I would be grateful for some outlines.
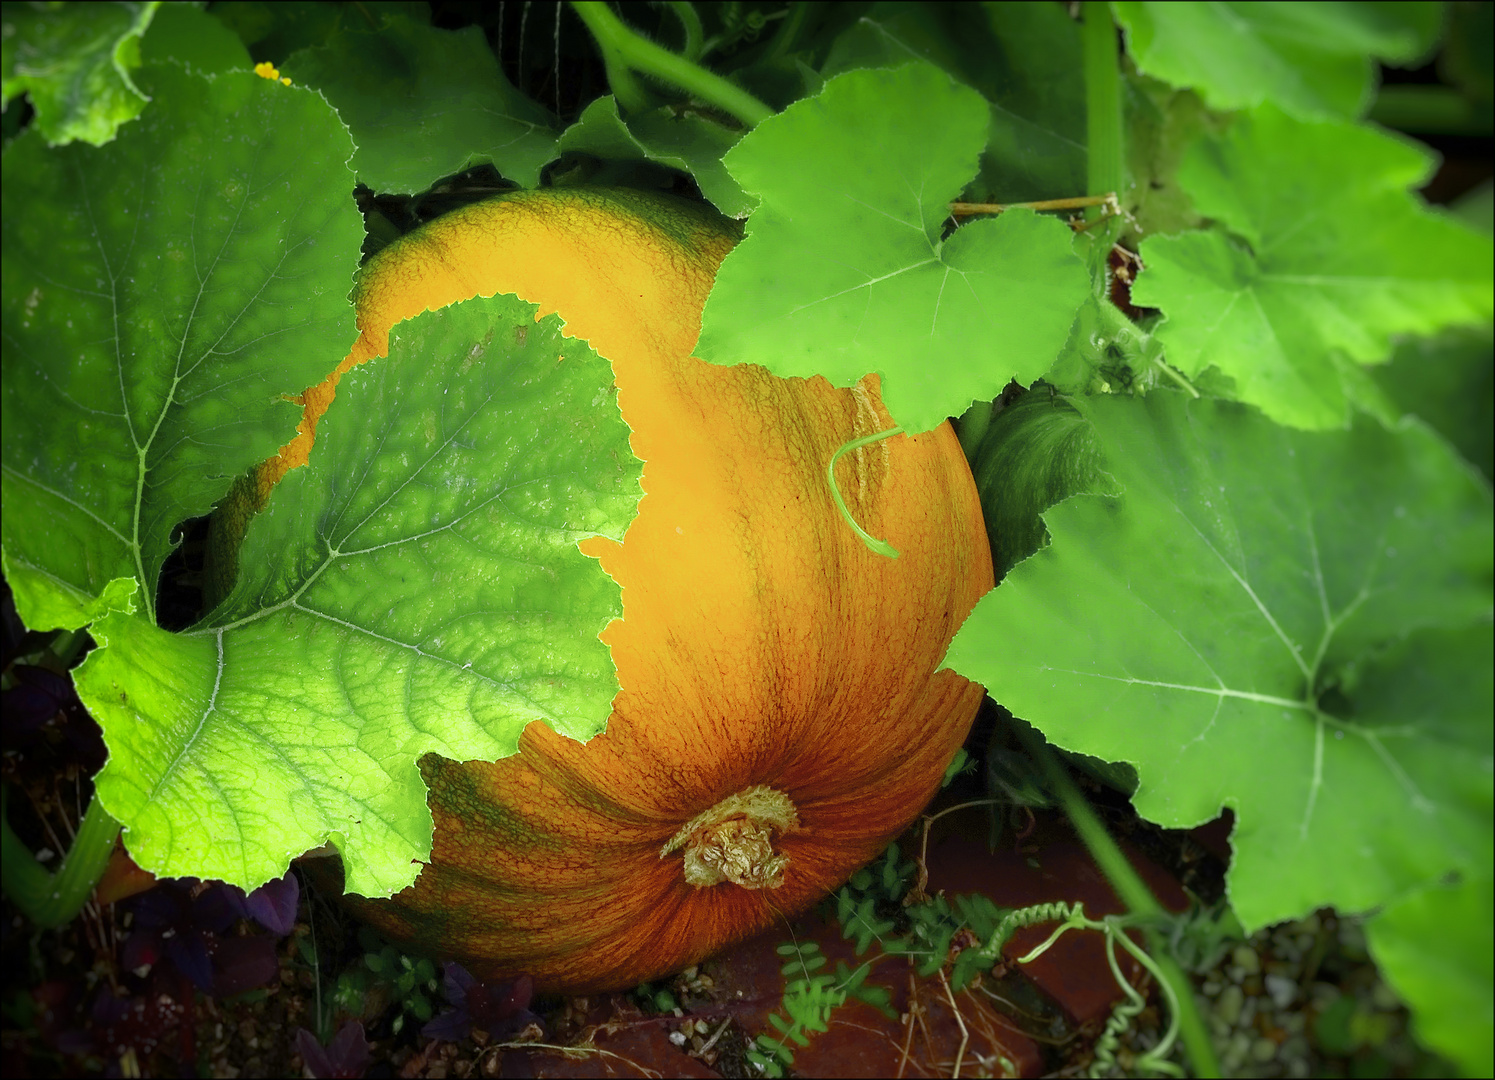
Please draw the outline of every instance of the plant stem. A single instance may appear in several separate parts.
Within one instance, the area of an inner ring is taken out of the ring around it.
[[[1125,182],[1120,77],[1116,31],[1108,3],[1088,0],[1082,6],[1082,41],[1087,117],[1087,189],[1092,196],[1123,192]],[[1099,210],[1091,212],[1091,216],[1099,216]]]
[[[647,95],[632,73],[636,71],[654,77],[683,89],[699,100],[723,110],[750,128],[772,115],[774,110],[738,86],[643,38],[628,27],[600,0],[573,0],[572,6],[594,37],[602,53],[610,85],[620,104],[629,111],[641,111],[648,107]]]
[[[1025,747],[1038,764],[1085,845],[1129,911],[1146,919],[1164,919],[1167,914],[1111,837],[1038,732],[1018,724],[1018,733]],[[1191,983],[1167,949],[1162,936],[1152,929],[1148,934],[1151,955],[1163,977],[1169,983],[1177,1002],[1181,1034],[1195,1074],[1202,1077],[1220,1077],[1222,1073],[1207,1029],[1199,1012]]]
[[[683,58],[693,63],[701,58],[704,38],[702,22],[692,3],[687,0],[670,0],[668,7],[674,12],[681,22],[685,35]]]
[[[603,59],[609,86],[615,98],[626,112],[646,112],[650,106],[649,98],[643,86],[634,76],[627,59],[624,42],[631,34],[604,3],[574,3],[573,8],[589,29],[597,43]]]
[[[766,61],[772,61],[783,57],[795,42],[806,21],[811,5],[807,2],[798,2],[791,5],[787,18],[776,33],[771,43],[770,49],[763,59]]]
[[[0,876],[6,893],[28,918],[43,928],[54,928],[71,921],[88,900],[105,869],[121,827],[104,809],[95,794],[60,869],[55,875],[44,868],[11,828],[8,821],[8,792],[7,788],[0,797]]]
[[[1016,208],[1028,208],[1040,211],[1068,209],[1082,209],[1094,207],[1104,207],[1111,202],[1112,195],[1108,193],[1100,195],[1091,195],[1025,202],[1005,203],[1007,204],[951,202],[950,207],[951,214],[957,217],[981,214],[998,214],[1006,210]]]

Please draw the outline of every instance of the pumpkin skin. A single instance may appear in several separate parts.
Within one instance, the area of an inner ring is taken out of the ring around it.
[[[354,912],[407,949],[456,960],[485,980],[530,974],[541,991],[582,993],[628,987],[678,970],[807,909],[870,860],[911,823],[935,792],[983,697],[982,687],[938,666],[957,628],[994,581],[978,494],[949,424],[915,437],[893,436],[842,456],[836,480],[856,521],[901,552],[895,560],[868,551],[833,506],[824,465],[846,441],[893,426],[871,375],[849,390],[815,379],[782,379],[755,365],[720,366],[690,358],[715,269],[737,238],[733,226],[693,203],[638,192],[553,188],[503,196],[439,218],[369,260],[356,293],[360,339],[338,372],[307,394],[301,434],[258,474],[260,495],[305,456],[341,371],[385,352],[394,322],[478,294],[517,293],[611,361],[645,494],[622,543],[596,537],[581,544],[622,587],[623,616],[604,631],[621,683],[605,733],[583,744],[531,723],[515,756],[493,763],[422,759],[435,826],[432,857],[412,886],[386,901],[346,896]],[[689,884],[684,870],[701,836],[753,832],[774,857],[718,884]],[[793,803],[789,817],[733,811],[741,793]],[[335,860],[309,860],[315,878],[335,876]],[[726,799],[725,822],[691,830]],[[663,853],[684,831],[691,842]]]

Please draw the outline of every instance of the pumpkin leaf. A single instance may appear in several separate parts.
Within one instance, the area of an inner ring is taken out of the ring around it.
[[[1248,931],[1328,905],[1360,912],[1456,872],[1489,874],[1491,834],[1490,724],[1491,496],[1487,485],[1439,438],[1415,420],[1391,430],[1364,416],[1347,432],[1311,433],[1278,427],[1250,408],[1159,391],[1144,399],[1091,399],[1083,402],[1123,496],[1078,495],[1044,514],[1053,542],[1016,567],[978,606],[949,650],[948,665],[985,683],[995,698],[1064,748],[1135,766],[1140,782],[1133,802],[1144,817],[1169,827],[1195,827],[1231,806],[1238,820],[1227,884],[1232,905]]]
[[[980,93],[988,105],[988,130],[978,173],[962,195],[968,201],[1012,202],[1061,197],[1086,190],[1084,81],[1073,76],[1082,66],[1078,25],[1060,5],[1014,2],[938,5],[913,2],[878,2],[835,39],[821,73],[825,78],[861,68],[901,66],[917,59],[931,63]]]
[[[163,64],[141,70],[153,106],[102,148],[77,144],[50,150],[29,130],[13,141],[3,157],[3,459],[5,568],[23,620],[35,629],[78,628],[110,608],[139,607],[153,621],[156,583],[179,522],[208,513],[236,476],[270,455],[293,433],[299,411],[279,396],[321,380],[336,360],[328,345],[355,337],[348,295],[362,232],[344,162],[351,149],[345,130],[319,94],[242,72],[206,78]]]
[[[132,74],[141,64],[141,42],[160,4],[130,2],[107,4],[39,5],[6,4],[3,13],[3,31],[0,35],[0,104],[6,105],[24,92],[36,110],[35,130],[50,145],[63,145],[78,140],[100,146],[114,138],[120,126],[138,117],[151,99],[135,85]]]
[[[1394,334],[1432,334],[1448,326],[1489,322],[1492,310],[1488,270],[1495,255],[1489,237],[1419,203],[1406,189],[1425,180],[1432,160],[1426,152],[1369,128],[1336,122],[1303,123],[1268,105],[1238,119],[1225,136],[1200,140],[1185,157],[1178,180],[1199,211],[1228,229],[1154,237],[1141,244],[1145,268],[1132,291],[1134,303],[1162,308],[1168,319],[1157,331],[1171,363],[1191,376],[1213,364],[1235,381],[1237,394],[1281,422],[1303,427],[1336,427],[1346,421],[1350,391],[1336,352],[1360,364],[1378,363],[1390,356]]]
[[[613,397],[610,367],[582,344],[562,337],[558,316],[534,322],[535,306],[501,296],[428,313],[395,329],[389,356],[347,373],[320,424],[309,465],[289,472],[245,534],[235,590],[200,627],[172,635],[133,615],[115,613],[94,624],[101,645],[76,673],[80,696],[103,727],[111,758],[96,781],[98,797],[122,825],[134,861],[160,876],[205,875],[250,888],[282,873],[291,857],[330,841],[342,852],[350,892],[387,896],[411,883],[431,848],[432,822],[416,761],[429,751],[457,760],[508,756],[531,719],[583,740],[601,730],[618,687],[609,652],[597,635],[621,610],[618,587],[575,545],[596,534],[620,538],[637,505],[639,468]]]
[[[375,31],[360,27],[341,28],[323,44],[294,53],[282,65],[285,75],[320,89],[349,128],[357,147],[352,163],[360,181],[380,193],[411,193],[425,190],[437,180],[484,162],[492,162],[502,174],[528,188],[538,185],[540,168],[555,155],[556,137],[549,112],[516,89],[504,75],[480,28],[469,26],[460,31],[440,30],[395,13],[386,13]]]
[[[1271,101],[1292,114],[1307,118],[1358,117],[1369,104],[1374,88],[1372,57],[1402,65],[1418,60],[1434,45],[1442,27],[1442,5],[1425,3],[1284,4],[1168,2],[1113,2],[1115,17],[1125,30],[1127,49],[1140,71],[1178,86],[1196,88],[1213,109],[1237,109]]]
[[[1376,384],[1392,402],[1395,410],[1412,413],[1427,421],[1490,479],[1495,477],[1495,337],[1489,324],[1483,327],[1457,328],[1433,338],[1410,338],[1399,343],[1390,362],[1369,370]]]
[[[950,203],[970,181],[986,138],[988,110],[979,95],[929,64],[918,63],[891,70],[857,70],[827,81],[823,90],[763,122],[726,155],[726,165],[744,190],[762,201],[747,223],[747,238],[724,260],[705,310],[696,356],[721,363],[755,362],[782,376],[822,375],[845,387],[872,371],[882,374],[882,397],[896,421],[912,432],[928,430],[979,398],[994,398],[1012,378],[1028,383],[1046,371],[1060,351],[1089,285],[1083,266],[1071,250],[1070,232],[1062,223],[1021,209],[969,223],[941,241]],[[978,360],[971,355],[973,342],[1000,342]]]
[[[1367,942],[1386,980],[1412,1008],[1417,1035],[1426,1045],[1460,1063],[1470,1076],[1489,1075],[1495,1068],[1491,1050],[1495,1045],[1495,993],[1491,989],[1495,970],[1495,941],[1490,914],[1495,904],[1495,889],[1489,876],[1467,878],[1451,886],[1435,885],[1420,889],[1386,907],[1366,924]]]
[[[556,147],[557,153],[580,152],[610,162],[651,161],[692,174],[705,197],[725,215],[744,218],[756,204],[731,177],[721,159],[742,135],[705,117],[681,110],[661,108],[630,117],[626,122],[619,114],[615,98],[610,95],[592,101],[578,120],[561,135]]]
[[[171,60],[179,61],[200,74],[252,69],[253,63],[245,45],[223,22],[193,4],[169,3],[159,6],[141,43],[141,60],[146,65]]]

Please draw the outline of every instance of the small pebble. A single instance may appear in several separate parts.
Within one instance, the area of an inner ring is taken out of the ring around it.
[[[1297,998],[1297,985],[1294,980],[1281,975],[1267,975],[1265,979],[1265,989],[1278,1009],[1286,1009]]]
[[[1236,1072],[1245,1061],[1250,1052],[1253,1039],[1251,1035],[1245,1032],[1236,1032],[1227,1045],[1223,1048],[1221,1063],[1227,1072],[1232,1073]]]
[[[1251,1044],[1250,1056],[1255,1062],[1263,1063],[1273,1060],[1279,1050],[1278,1046],[1272,1039],[1265,1037],[1259,1037]]]
[[[1250,1028],[1254,1021],[1257,1010],[1259,999],[1253,997],[1245,999],[1239,1018],[1236,1022],[1236,1026],[1245,1029]]]
[[[1311,995],[1313,1005],[1316,1011],[1321,1012],[1328,1008],[1342,993],[1336,985],[1320,981],[1312,984]]]
[[[1308,1041],[1302,1034],[1292,1036],[1285,1041],[1280,1048],[1283,1059],[1300,1059],[1307,1061],[1310,1054],[1310,1047]]]
[[[1247,945],[1240,945],[1233,950],[1232,957],[1234,965],[1242,970],[1243,975],[1256,973],[1260,968],[1260,960],[1256,951]]]
[[[1214,1006],[1213,1014],[1230,1027],[1234,1027],[1240,1017],[1244,1001],[1244,996],[1239,986],[1229,986],[1222,991]]]

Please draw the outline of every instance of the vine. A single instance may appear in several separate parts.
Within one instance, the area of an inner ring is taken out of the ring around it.
[[[794,1061],[791,1045],[808,1046],[807,1031],[825,1032],[835,1009],[855,997],[893,1017],[889,990],[865,982],[873,966],[884,958],[905,957],[919,977],[939,977],[964,1036],[956,1062],[956,1076],[969,1037],[954,997],[1001,961],[1003,949],[1018,930],[1047,923],[1059,924],[1046,940],[1013,962],[1026,965],[1044,954],[1067,931],[1081,929],[1103,934],[1109,967],[1124,996],[1113,1009],[1096,1044],[1089,1076],[1106,1076],[1119,1067],[1117,1052],[1122,1037],[1147,1003],[1120,968],[1116,951],[1118,943],[1161,987],[1168,1023],[1158,1043],[1133,1061],[1136,1072],[1182,1076],[1184,1071],[1168,1059],[1181,1037],[1197,1074],[1218,1077],[1220,1070],[1185,976],[1168,950],[1194,915],[1172,916],[1152,896],[1048,750],[1035,735],[1028,748],[1092,854],[1130,910],[1128,914],[1089,918],[1080,903],[1052,902],[1005,910],[981,894],[928,895],[926,859],[929,827],[938,816],[992,800],[964,803],[924,818],[923,841],[917,862],[903,857],[897,844],[890,845],[880,860],[858,871],[833,897],[834,916],[859,958],[876,942],[881,952],[852,969],[840,960],[834,974],[823,971],[828,962],[816,943],[789,942],[778,947],[786,983],[782,1008],[768,1018],[777,1035],[760,1034],[747,1055],[762,1076],[781,1077]],[[1134,927],[1147,934],[1156,958],[1136,944],[1126,932]],[[959,758],[946,775],[952,778],[959,769]],[[895,919],[888,909],[895,904],[902,910]]]

